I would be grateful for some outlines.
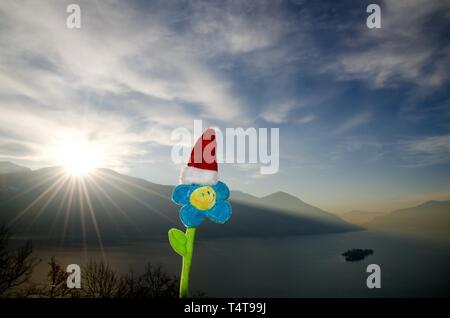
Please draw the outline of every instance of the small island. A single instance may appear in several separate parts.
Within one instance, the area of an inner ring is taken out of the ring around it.
[[[346,261],[359,261],[364,259],[368,256],[373,254],[375,252],[371,249],[351,249],[342,254],[342,256],[344,256]]]

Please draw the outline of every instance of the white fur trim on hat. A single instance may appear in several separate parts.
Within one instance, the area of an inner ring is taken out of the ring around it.
[[[186,166],[182,168],[180,176],[180,184],[194,184],[211,185],[215,185],[218,180],[218,172],[216,171],[196,168],[194,167]]]

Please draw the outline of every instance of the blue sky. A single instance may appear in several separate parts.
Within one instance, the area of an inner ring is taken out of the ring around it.
[[[170,161],[171,131],[179,126],[193,129],[194,119],[202,119],[204,124],[222,127],[280,127],[280,172],[274,175],[260,175],[258,165],[221,165],[222,177],[232,188],[259,195],[281,190],[294,194],[307,202],[334,212],[358,209],[374,211],[400,208],[427,200],[450,198],[450,100],[449,86],[450,54],[450,5],[444,1],[417,0],[399,1],[291,1],[80,1],[82,28],[77,30],[66,29],[66,6],[75,1],[1,1],[0,11],[0,158],[35,168],[59,164],[61,148],[77,139],[90,141],[102,152],[102,165],[158,183],[176,184],[180,167]],[[366,28],[366,7],[371,2],[381,5],[382,29]]]

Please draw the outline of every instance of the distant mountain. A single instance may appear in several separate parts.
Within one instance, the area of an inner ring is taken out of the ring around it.
[[[31,171],[29,168],[23,167],[10,162],[2,161],[0,161],[0,174],[5,174],[9,173],[22,172]]]
[[[443,231],[450,232],[450,201],[429,201],[414,207],[397,210],[382,216],[377,217],[368,224],[368,228],[386,229],[403,230],[421,232],[441,232]]]
[[[319,219],[328,222],[341,222],[342,220],[334,214],[327,212],[306,203],[294,196],[284,192],[278,192],[259,198],[242,192],[236,191],[233,196],[235,201],[244,202],[251,205],[258,206],[268,207],[291,214],[310,218]]]
[[[342,219],[349,223],[361,226],[365,226],[372,221],[377,217],[378,217],[383,215],[387,213],[379,212],[370,212],[366,211],[354,210],[355,211],[350,211],[343,214],[339,215]]]
[[[0,190],[0,222],[6,222],[13,226],[14,233],[31,236],[46,236],[54,238],[78,239],[84,235],[88,240],[100,234],[102,238],[121,237],[127,239],[150,237],[166,239],[168,229],[172,227],[183,228],[178,216],[179,207],[170,200],[173,187],[155,184],[144,180],[123,175],[107,169],[99,169],[85,178],[79,178],[67,175],[62,168],[53,167],[39,170],[0,175],[0,182],[10,190]],[[241,192],[232,192],[231,197],[233,208],[233,216],[226,225],[219,225],[207,220],[200,226],[199,237],[265,237],[330,233],[360,230],[360,228],[347,223],[332,215],[306,204],[294,197],[280,193],[259,199]],[[276,208],[282,202],[293,211],[288,211]],[[257,204],[250,204],[242,198],[252,201]],[[299,204],[295,212],[294,201]]]

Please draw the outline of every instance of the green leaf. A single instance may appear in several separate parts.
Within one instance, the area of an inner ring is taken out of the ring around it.
[[[175,252],[184,257],[187,253],[187,245],[186,247],[187,239],[185,233],[178,229],[173,228],[169,230],[168,235],[170,244]]]

